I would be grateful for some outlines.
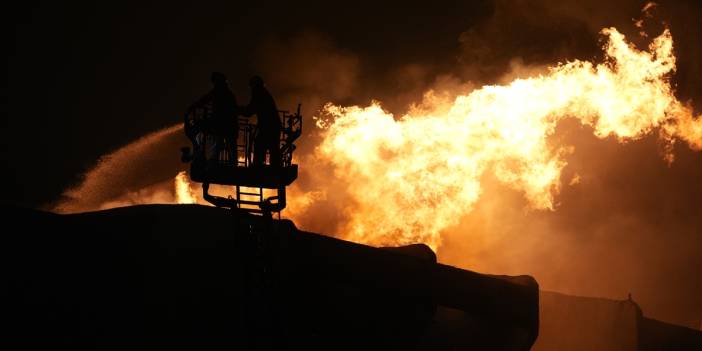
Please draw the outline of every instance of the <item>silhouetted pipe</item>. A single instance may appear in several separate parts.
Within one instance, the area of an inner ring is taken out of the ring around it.
[[[428,298],[436,304],[460,310],[471,316],[476,316],[489,323],[493,323],[498,328],[513,328],[522,330],[529,346],[535,342],[538,332],[538,284],[531,276],[508,277],[480,274],[401,253],[348,242],[325,236],[296,230],[291,222],[282,221],[281,226],[290,225],[290,236],[286,245],[288,249],[286,255],[293,256],[285,259],[286,262],[295,262],[294,267],[288,267],[299,274],[306,275],[311,279],[321,276],[325,279],[349,282],[351,281],[360,286],[371,286],[378,289],[402,292],[402,296],[420,300]],[[328,274],[332,269],[335,274]]]

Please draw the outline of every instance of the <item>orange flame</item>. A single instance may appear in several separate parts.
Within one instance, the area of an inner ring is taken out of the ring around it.
[[[175,191],[176,195],[176,202],[179,204],[192,204],[197,203],[197,200],[193,191],[192,191],[190,182],[186,171],[182,171],[177,174],[174,180]]]
[[[461,216],[469,213],[481,194],[481,176],[491,171],[498,180],[522,192],[533,208],[554,210],[554,197],[559,193],[561,171],[566,165],[564,155],[573,151],[570,147],[549,144],[548,139],[562,119],[574,118],[584,125],[592,127],[596,136],[602,138],[613,136],[622,142],[638,139],[657,129],[665,147],[665,158],[672,163],[672,146],[677,139],[685,140],[694,150],[702,149],[702,116],[693,117],[693,111],[674,97],[669,78],[675,67],[672,37],[668,29],[652,41],[647,52],[636,49],[613,27],[601,31],[608,39],[604,46],[606,61],[600,64],[577,60],[549,68],[548,74],[526,79],[517,79],[505,86],[489,85],[449,100],[428,91],[422,104],[414,107],[404,116],[396,118],[375,101],[366,107],[343,107],[327,104],[316,123],[323,129],[323,140],[317,151],[318,158],[334,165],[336,177],[348,184],[348,192],[352,200],[345,210],[349,220],[341,231],[347,239],[377,245],[423,242],[435,248],[441,244],[440,231],[458,223]]]

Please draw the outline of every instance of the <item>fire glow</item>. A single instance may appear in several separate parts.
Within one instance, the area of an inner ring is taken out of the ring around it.
[[[192,204],[198,202],[193,191],[190,186],[187,173],[184,171],[182,171],[177,174],[174,181],[174,185],[176,194],[176,202],[179,204]]]
[[[428,92],[420,105],[413,106],[406,115],[396,118],[377,102],[365,107],[342,107],[327,103],[317,121],[324,137],[316,152],[316,161],[333,165],[336,177],[344,183],[351,200],[344,209],[347,220],[339,234],[349,240],[375,245],[393,245],[422,242],[436,248],[441,244],[441,231],[455,224],[470,211],[481,195],[481,176],[491,171],[498,180],[523,193],[532,208],[554,211],[554,198],[559,192],[561,171],[566,166],[565,155],[574,151],[570,146],[550,145],[549,139],[562,119],[573,118],[591,128],[598,138],[614,137],[621,142],[636,140],[657,130],[664,147],[664,159],[673,162],[673,144],[682,139],[694,150],[702,150],[702,116],[694,117],[692,109],[675,98],[669,79],[675,68],[672,37],[668,30],[652,40],[648,51],[636,49],[613,27],[601,31],[607,39],[604,48],[606,59],[600,64],[577,60],[551,67],[547,74],[527,79],[517,79],[505,86],[490,85],[450,99]]]
[[[555,199],[561,188],[561,173],[566,164],[566,156],[576,150],[570,145],[557,145],[550,139],[560,121],[570,118],[591,129],[597,138],[615,137],[621,143],[639,139],[656,131],[663,146],[663,158],[668,162],[674,162],[673,147],[677,140],[685,141],[693,150],[702,150],[702,116],[694,116],[691,108],[677,100],[669,80],[676,68],[672,37],[668,30],[652,40],[647,51],[635,48],[613,27],[601,31],[606,38],[604,62],[599,64],[576,60],[549,68],[547,74],[525,79],[517,79],[506,85],[488,85],[466,94],[450,97],[429,90],[421,104],[412,106],[407,114],[397,118],[375,101],[366,107],[326,104],[317,120],[323,138],[313,156],[300,159],[302,168],[320,169],[325,165],[333,166],[335,180],[344,185],[345,199],[338,236],[348,240],[374,245],[399,245],[422,242],[435,249],[441,246],[441,232],[457,223],[473,209],[483,190],[482,177],[489,173],[501,182],[523,194],[531,208],[539,210],[555,210]],[[293,185],[288,197],[289,208],[283,215],[297,221],[314,202],[326,199],[332,183],[317,182],[314,190],[305,193]],[[183,171],[174,179],[178,203],[206,203],[192,191],[186,175]],[[580,176],[576,174],[567,184],[579,184]]]

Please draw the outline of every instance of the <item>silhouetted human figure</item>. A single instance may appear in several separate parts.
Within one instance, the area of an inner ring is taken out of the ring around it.
[[[226,76],[222,73],[218,72],[213,72],[210,77],[214,88],[192,105],[189,110],[192,111],[197,108],[209,109],[209,113],[205,113],[205,119],[199,123],[199,131],[195,139],[200,153],[204,151],[205,161],[205,173],[210,174],[215,167],[218,161],[220,152],[224,146],[226,140],[230,148],[230,157],[234,157],[234,162],[236,162],[236,145],[238,134],[238,129],[236,115],[238,108],[235,96],[229,87]],[[209,182],[203,182],[203,192],[206,193],[209,188]],[[204,144],[205,150],[202,150]]]
[[[211,76],[213,87],[210,91],[191,106],[190,110],[197,108],[210,108],[210,112],[199,128],[206,136],[200,135],[200,138],[206,138],[206,140],[199,140],[206,145],[205,157],[209,164],[215,163],[220,151],[223,146],[223,139],[226,139],[235,152],[238,133],[236,117],[236,113],[238,108],[235,96],[229,87],[226,76],[222,73],[218,72],[213,72]]]
[[[241,114],[248,117],[256,113],[258,120],[257,131],[254,142],[254,152],[253,165],[259,167],[265,163],[266,152],[270,153],[270,165],[276,167],[282,166],[280,147],[280,135],[282,127],[277,107],[273,98],[266,88],[261,77],[257,76],[253,76],[249,81],[249,85],[251,89],[251,100],[249,104],[242,109]]]

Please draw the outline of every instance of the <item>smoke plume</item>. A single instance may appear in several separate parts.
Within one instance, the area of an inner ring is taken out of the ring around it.
[[[558,124],[548,142],[572,146],[577,152],[562,154],[567,164],[559,172],[560,191],[552,199],[553,211],[535,210],[524,194],[488,173],[479,178],[483,191],[471,210],[460,214],[453,225],[441,230],[442,243],[438,248],[439,261],[487,273],[534,274],[543,289],[574,294],[624,299],[629,292],[649,316],[696,328],[702,319],[702,279],[698,269],[702,266],[702,182],[702,156],[681,143],[667,144],[652,133],[622,144],[613,137],[601,139],[593,135],[592,127],[569,120]],[[317,152],[324,132],[312,126],[326,103],[367,106],[376,98],[386,111],[398,117],[421,106],[424,93],[433,91],[432,99],[448,101],[488,84],[507,84],[513,80],[546,74],[549,66],[576,59],[603,62],[599,30],[614,25],[642,50],[652,38],[640,36],[636,21],[644,17],[642,1],[600,2],[494,1],[492,13],[462,33],[456,33],[456,60],[449,64],[414,61],[410,58],[386,67],[382,74],[368,79],[368,68],[375,60],[339,46],[331,37],[309,30],[286,37],[273,37],[261,45],[255,56],[257,67],[282,108],[292,110],[301,101],[306,127],[295,158],[301,171],[299,179],[289,190],[289,208],[282,214],[293,219],[298,227],[330,235],[341,235],[358,203],[347,191],[348,183],[334,175],[335,166],[328,160],[320,160]],[[188,143],[176,126],[151,134],[103,158],[81,184],[68,190],[56,209],[65,212],[85,211],[132,203],[178,201],[174,178],[184,169],[178,160],[178,148]],[[695,108],[700,100],[700,29],[685,6],[662,2],[642,25],[653,36],[662,32],[663,20],[674,17],[682,20],[667,23],[676,42],[677,71],[670,82],[683,107]],[[661,155],[670,151],[676,156],[673,163],[663,161]],[[199,185],[189,185],[198,203]]]

